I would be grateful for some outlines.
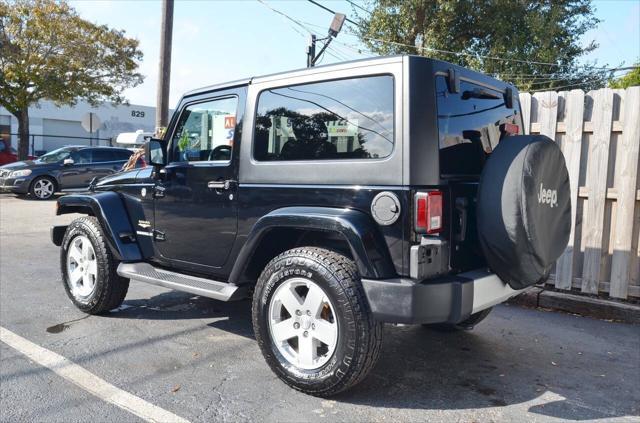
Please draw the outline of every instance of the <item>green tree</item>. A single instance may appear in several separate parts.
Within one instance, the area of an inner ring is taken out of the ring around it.
[[[610,80],[608,85],[612,88],[627,88],[633,86],[640,86],[640,61],[634,65],[636,67],[626,74],[617,78]]]
[[[27,157],[29,145],[29,120],[28,107],[43,99],[48,99],[59,105],[73,105],[81,98],[93,105],[106,101],[120,103],[125,100],[122,94],[125,89],[140,84],[144,77],[136,72],[142,56],[138,40],[125,37],[124,32],[83,20],[64,0],[0,0],[0,104],[17,118],[19,137],[18,151],[20,160]]]
[[[592,65],[579,65],[580,57],[597,48],[595,41],[582,47],[581,36],[598,23],[590,0],[369,0],[366,10],[354,7],[358,22],[357,34],[368,47],[378,54],[421,54],[475,69],[513,83],[523,90],[537,90],[569,87],[591,89],[604,86],[612,73]]]

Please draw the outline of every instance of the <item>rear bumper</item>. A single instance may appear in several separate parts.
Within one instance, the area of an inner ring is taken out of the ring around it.
[[[403,278],[379,280],[363,279],[362,283],[370,306],[375,318],[381,322],[414,324],[433,323],[459,323],[475,313],[505,301],[509,298],[526,290],[514,290],[492,273],[482,270],[476,270],[456,275],[422,282],[407,278]]]

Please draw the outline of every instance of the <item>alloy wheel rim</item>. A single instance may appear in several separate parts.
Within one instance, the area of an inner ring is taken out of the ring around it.
[[[336,317],[335,308],[323,289],[318,284],[307,278],[296,277],[287,280],[278,287],[271,298],[269,306],[269,331],[272,341],[285,360],[295,367],[306,370],[316,369],[326,364],[331,358],[336,348],[338,337],[338,325]]]
[[[84,234],[74,238],[69,245],[67,253],[67,273],[72,294],[77,298],[87,298],[92,294],[95,288],[97,279],[97,260],[93,246],[88,238]]]
[[[50,197],[53,193],[53,183],[45,178],[40,180],[36,181],[34,188],[34,193],[40,198],[46,198]]]

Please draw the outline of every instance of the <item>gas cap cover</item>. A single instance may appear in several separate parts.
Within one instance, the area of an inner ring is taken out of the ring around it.
[[[398,197],[392,192],[385,191],[380,193],[375,196],[372,202],[371,207],[372,216],[377,223],[384,226],[387,226],[395,223],[400,215],[400,203]]]

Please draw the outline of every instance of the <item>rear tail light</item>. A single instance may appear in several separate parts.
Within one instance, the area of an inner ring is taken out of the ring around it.
[[[419,233],[432,234],[438,233],[442,230],[443,224],[442,191],[430,191],[426,192],[416,193],[415,198],[415,231]]]

